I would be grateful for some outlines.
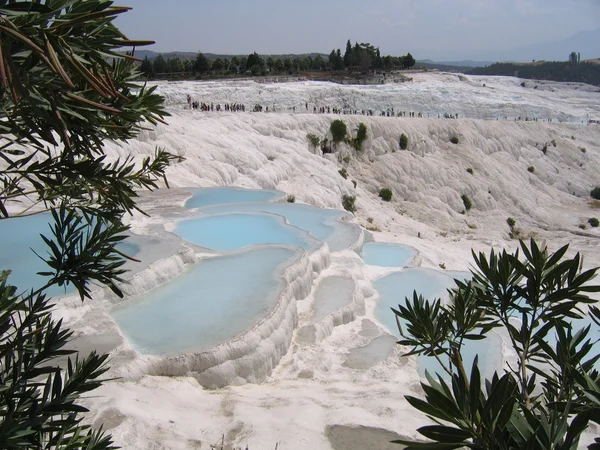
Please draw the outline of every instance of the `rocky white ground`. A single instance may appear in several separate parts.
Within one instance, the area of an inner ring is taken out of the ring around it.
[[[600,125],[587,125],[588,120],[600,117],[600,92],[591,86],[527,81],[523,88],[519,79],[430,73],[414,74],[412,83],[360,87],[308,82],[269,84],[249,82],[159,83],[159,91],[165,95],[171,115],[168,126],[160,125],[126,145],[106,144],[110,156],[148,156],[160,145],[186,158],[168,170],[169,183],[174,187],[217,186],[276,189],[295,195],[296,201],[340,209],[342,195],[357,195],[356,221],[373,230],[375,240],[407,244],[419,250],[424,267],[467,270],[471,261],[471,249],[516,248],[518,242],[509,238],[506,218],[513,217],[522,237],[545,239],[551,251],[569,242],[571,251],[585,254],[585,266],[600,266],[599,231],[586,225],[589,218],[600,217],[600,204],[589,201],[589,191],[600,184]],[[415,429],[426,421],[405,402],[403,394],[419,392],[415,361],[401,357],[402,349],[396,348],[389,358],[361,370],[345,365],[346,355],[382,332],[371,315],[376,296],[366,298],[366,316],[338,327],[320,343],[307,346],[295,341],[266,382],[205,391],[193,377],[160,377],[123,372],[133,356],[121,340],[96,343],[113,351],[113,373],[123,378],[104,384],[87,403],[91,406],[90,421],[111,431],[118,444],[127,449],[165,449],[208,448],[212,445],[258,449],[323,449],[364,448],[358,436],[387,440],[394,434],[416,437]],[[337,154],[323,155],[308,144],[307,133],[325,136],[333,119],[342,117],[353,134],[361,121],[367,125],[369,138],[360,153],[342,143]],[[352,251],[331,255],[331,266],[319,276],[350,274],[367,288],[383,271],[365,267]],[[369,117],[354,115],[312,114],[313,106],[382,110],[422,112],[425,118]],[[204,112],[187,109],[186,94],[203,103],[245,103],[248,112],[257,102],[278,111],[274,113]],[[67,301],[59,312],[83,335],[103,325],[84,323],[84,314]],[[311,295],[298,303],[300,326],[306,320],[312,299]],[[145,232],[152,220],[133,217],[133,231]],[[394,192],[391,203],[380,201],[378,193],[385,186]],[[397,140],[402,132],[409,136],[409,150],[400,151]],[[344,427],[378,427],[389,431],[385,435],[369,429],[351,430]],[[472,200],[473,208],[466,213],[461,196],[465,194]],[[145,195],[144,204],[156,209],[152,195]],[[436,119],[445,113],[458,114],[459,119]],[[537,118],[538,122],[515,121],[515,117]],[[337,173],[343,166],[349,174],[347,181]],[[455,146],[449,139],[455,135],[460,141]],[[386,448],[380,442],[372,448]]]

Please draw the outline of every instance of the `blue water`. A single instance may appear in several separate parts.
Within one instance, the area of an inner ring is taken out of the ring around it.
[[[368,265],[387,267],[401,267],[409,265],[417,253],[415,249],[406,246],[386,243],[373,242],[364,244],[362,252],[364,262]]]
[[[48,237],[52,236],[50,225],[53,220],[50,212],[31,216],[0,220],[0,232],[3,236],[11,238],[5,238],[0,255],[0,270],[12,270],[7,283],[17,286],[19,292],[40,289],[49,279],[36,274],[42,271],[50,271],[50,269],[40,257],[46,258],[48,254],[48,248],[40,236],[42,234]],[[118,250],[133,257],[141,250],[138,245],[125,241],[117,246]],[[75,291],[71,285],[64,287],[52,286],[45,291],[49,296],[58,296]]]
[[[234,213],[201,217],[178,222],[173,232],[190,242],[200,246],[220,251],[227,251],[239,249],[247,246],[259,244],[289,244],[307,249],[314,245],[309,236],[301,230],[285,224],[282,217],[266,214]]]
[[[447,289],[456,287],[452,277],[444,273],[429,269],[419,268],[409,268],[402,271],[388,275],[374,282],[374,287],[380,293],[380,298],[374,312],[375,316],[379,322],[386,326],[391,333],[399,337],[400,335],[396,321],[396,317],[391,308],[397,309],[399,304],[404,305],[406,296],[412,301],[413,291],[430,300],[446,296]],[[479,367],[484,376],[491,376],[494,370],[501,369],[497,364],[501,359],[502,343],[500,336],[494,333],[489,333],[487,339],[480,341],[467,341],[462,352],[466,367],[470,367],[476,354],[479,354]],[[433,357],[419,356],[418,361],[419,375],[424,376],[426,370],[433,374],[444,372],[441,367]]]
[[[267,212],[284,216],[290,224],[308,232],[315,238],[321,241],[327,242],[332,251],[337,251],[347,248],[357,240],[360,234],[360,228],[354,224],[341,223],[337,220],[349,214],[342,211],[319,208],[307,205],[288,203],[246,203],[231,205],[217,205],[205,207],[200,210],[202,214],[219,214],[235,212]]]
[[[284,193],[280,191],[270,190],[254,190],[225,187],[221,188],[212,188],[196,189],[192,190],[193,196],[185,202],[185,208],[195,208],[204,207],[210,205],[235,203],[254,202],[267,202],[273,200],[278,197],[281,197]]]
[[[161,286],[138,300],[133,300],[113,309],[112,316],[134,348],[143,354],[176,354],[203,350],[229,340],[249,329],[271,311],[285,285],[282,274],[286,267],[299,257],[299,250],[277,247],[262,247],[235,255],[214,257],[204,260],[169,283]]]

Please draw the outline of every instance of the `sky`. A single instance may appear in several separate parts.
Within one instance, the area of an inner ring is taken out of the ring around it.
[[[418,59],[428,58],[440,61],[459,59],[480,59],[495,52],[535,43],[561,40],[582,31],[600,29],[600,0],[300,0],[120,0],[114,4],[134,7],[131,11],[118,18],[116,24],[130,38],[155,40],[156,44],[148,49],[160,52],[179,51],[231,54],[248,54],[254,51],[264,54],[306,53],[315,52],[328,53],[334,48],[344,49],[347,40],[370,43],[380,48],[382,54],[401,55],[410,52]]]

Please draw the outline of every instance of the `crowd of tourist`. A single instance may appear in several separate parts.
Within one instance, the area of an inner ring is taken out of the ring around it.
[[[434,118],[459,119],[459,113],[438,113],[434,114],[411,111],[396,111],[393,107],[378,111],[371,109],[356,109],[317,105],[310,105],[307,101],[300,107],[295,106],[289,107],[277,107],[276,105],[266,106],[256,103],[251,110],[253,112],[285,112],[323,114],[356,115],[371,116],[378,115],[384,117]],[[191,96],[187,94],[187,106],[189,109],[198,110],[206,112],[218,112],[222,111],[231,112],[246,112],[246,105],[239,103],[227,103],[223,104],[211,102],[209,103],[194,101]],[[541,118],[525,116],[516,116],[513,121],[538,122],[563,122],[562,120],[550,118]],[[507,116],[500,118],[496,116],[496,120],[513,120]],[[588,120],[587,125],[599,122],[595,120]],[[585,119],[582,123],[586,123]]]

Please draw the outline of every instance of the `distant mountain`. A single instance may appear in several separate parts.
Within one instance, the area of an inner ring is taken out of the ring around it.
[[[589,59],[600,58],[600,29],[595,30],[584,31],[562,40],[527,45],[502,51],[494,51],[480,54],[481,59],[491,59],[498,61],[530,62],[534,60],[538,61],[542,60],[549,61],[567,61],[570,53],[575,52],[581,53],[581,60]]]
[[[487,66],[493,64],[494,61],[476,61],[472,60],[450,61],[435,61],[428,59],[417,61],[418,63],[422,63],[434,65],[448,66],[457,67],[482,67]]]
[[[158,54],[162,54],[165,59],[168,59],[177,56],[181,59],[195,59],[197,54],[193,52],[181,52],[177,51],[169,52],[157,52],[149,50],[135,50],[135,56],[139,58],[143,59],[147,56],[150,60],[151,59],[155,58]]]
[[[147,56],[150,59],[155,58],[158,54],[162,54],[165,59],[168,59],[177,56],[181,59],[195,59],[198,53],[194,52],[182,52],[178,51],[166,52],[157,52],[149,50],[136,50],[135,55],[137,57],[143,59]],[[314,58],[320,54],[322,58],[327,59],[328,55],[317,53],[306,53],[304,54],[279,54],[265,55],[261,54],[261,56],[269,56],[274,59],[278,58],[282,59],[293,58],[303,58],[307,56]],[[246,57],[249,55],[243,55],[203,53],[209,60],[214,60],[218,58],[232,58],[233,56]]]

